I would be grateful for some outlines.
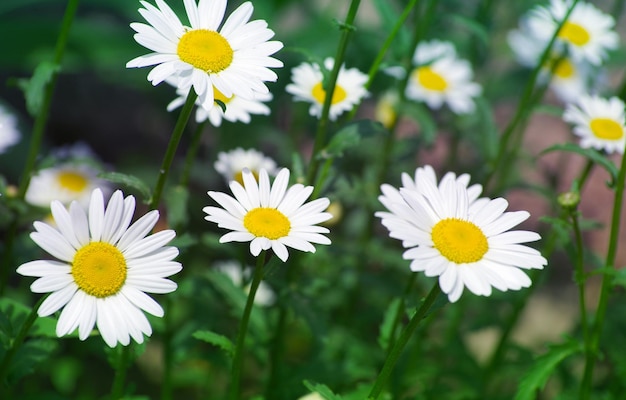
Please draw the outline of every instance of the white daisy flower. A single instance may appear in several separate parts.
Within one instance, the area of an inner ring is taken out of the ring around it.
[[[179,87],[187,91],[192,85],[201,102],[210,110],[213,106],[213,86],[228,98],[234,95],[247,99],[254,99],[254,93],[269,93],[264,81],[276,81],[277,75],[268,68],[282,67],[282,62],[270,56],[282,48],[283,44],[278,41],[267,41],[275,35],[264,20],[249,21],[254,8],[250,2],[245,2],[234,11],[222,26],[227,0],[201,0],[196,4],[196,0],[183,0],[190,26],[185,26],[163,0],[156,0],[156,7],[145,1],[140,1],[144,8],[139,9],[139,13],[145,18],[148,24],[132,23],[130,27],[137,32],[133,38],[140,44],[154,52],[137,58],[127,63],[127,68],[156,65],[148,75],[148,80],[156,85],[170,77],[178,77]]]
[[[447,294],[450,302],[458,301],[465,287],[475,294],[489,297],[493,287],[501,291],[516,290],[530,286],[531,281],[521,268],[542,269],[548,262],[537,250],[521,244],[541,239],[537,233],[526,231],[507,231],[529,217],[526,211],[504,212],[509,203],[503,198],[492,199],[482,198],[472,201],[477,195],[467,188],[466,180],[449,175],[438,186],[425,171],[416,178],[416,189],[400,188],[402,200],[394,203],[393,218],[382,215],[383,223],[390,231],[390,237],[411,238],[408,244],[412,245],[402,256],[411,261],[410,267],[413,272],[424,271],[426,276],[438,276],[441,289]]]
[[[244,287],[245,282],[249,281],[252,271],[251,267],[247,266],[242,270],[241,265],[235,261],[225,261],[214,264],[214,268],[230,278],[234,285],[243,288],[247,295],[250,290],[250,284],[248,284]],[[263,281],[261,281],[255,294],[254,300],[254,304],[261,306],[271,306],[276,301],[276,295],[270,286]]]
[[[592,77],[597,77],[597,70],[594,75],[593,67],[585,61],[576,61],[569,57],[562,56],[554,52],[548,63],[543,66],[537,81],[544,84],[550,79],[549,87],[563,104],[575,101],[583,95],[595,91],[595,87],[592,83]],[[509,32],[507,40],[519,63],[523,66],[533,68],[538,64],[545,47],[545,43],[535,37],[525,28]]]
[[[251,121],[251,114],[270,115],[270,108],[264,103],[272,100],[273,97],[271,93],[254,93],[254,99],[245,99],[235,95],[227,97],[214,87],[213,102],[212,106],[202,104],[199,99],[195,101],[197,106],[195,117],[197,123],[202,123],[208,119],[213,126],[218,127],[221,125],[223,119],[232,122],[240,121],[247,124]],[[178,87],[177,91],[178,97],[167,106],[167,110],[171,111],[183,105],[186,101],[187,91]],[[226,107],[225,113],[215,100],[221,101]],[[168,79],[168,83],[172,80]]]
[[[102,192],[97,188],[92,193],[88,215],[77,202],[72,202],[67,210],[60,201],[52,201],[51,210],[58,229],[38,221],[34,222],[35,231],[30,236],[34,242],[59,261],[41,260],[28,262],[18,267],[17,272],[25,276],[40,277],[31,284],[31,290],[36,293],[51,293],[37,310],[39,316],[48,316],[63,308],[57,322],[56,333],[59,337],[69,334],[78,328],[79,338],[84,341],[91,332],[95,324],[107,346],[114,347],[119,343],[125,346],[130,343],[130,338],[141,344],[145,335],[151,336],[152,330],[148,320],[142,311],[161,317],[164,313],[160,305],[144,292],[161,294],[174,291],[178,285],[166,278],[180,271],[182,267],[180,263],[172,261],[178,254],[178,248],[164,245],[175,237],[174,230],[165,230],[146,237],[154,227],[159,217],[158,210],[151,211],[130,225],[136,207],[133,195],[124,198],[122,192],[116,191],[105,208]]]
[[[326,93],[323,87],[323,74],[321,68],[318,64],[313,64],[304,62],[292,70],[292,82],[286,86],[286,91],[294,96],[296,101],[302,101],[311,103],[309,110],[310,115],[320,119],[326,95]],[[351,110],[360,103],[362,99],[369,94],[365,88],[368,77],[356,68],[351,68],[347,69],[342,65],[339,72],[332,98],[329,114],[330,120],[336,120],[338,116],[347,111]],[[324,68],[330,72],[334,66],[334,58],[326,58],[324,62]]]
[[[584,148],[594,148],[600,150],[604,150],[608,153],[618,152],[623,155],[625,144],[625,125],[626,121],[625,112],[625,105],[623,101],[616,97],[612,97],[607,99],[596,96],[586,96],[581,98],[577,104],[572,103],[567,106],[563,116],[563,120],[574,125],[573,132],[580,137],[580,146]]]
[[[473,98],[478,96],[483,92],[480,85],[472,81],[473,75],[471,65],[465,60],[458,59],[451,44],[439,41],[421,42],[416,49],[413,59],[415,67],[411,72],[406,90],[406,97],[412,100],[425,102],[432,109],[440,109],[445,102],[455,114],[466,114],[474,111],[475,105]]]
[[[0,106],[0,154],[4,153],[7,148],[16,144],[19,140],[21,135],[17,127],[17,120],[15,116],[7,111],[4,107]]]
[[[25,200],[29,203],[41,207],[49,207],[52,200],[57,200],[66,205],[73,201],[77,201],[82,206],[86,209],[89,203],[93,190],[99,187],[106,197],[111,193],[111,186],[109,182],[98,178],[99,170],[88,164],[69,162],[60,165],[39,170],[31,179],[25,195]]]
[[[619,38],[618,34],[614,31],[615,21],[612,16],[604,13],[591,4],[582,1],[577,3],[569,17],[557,35],[558,44],[566,46],[569,54],[575,62],[585,60],[594,65],[600,65],[607,56],[608,51],[618,48]],[[551,0],[549,7],[539,6],[533,9],[527,14],[525,23],[530,31],[546,46],[560,23],[565,17],[572,4],[572,0]]]
[[[244,150],[243,148],[239,147],[233,150],[218,153],[218,158],[213,167],[224,177],[227,182],[234,180],[243,185],[244,183],[242,176],[243,170],[247,168],[253,175],[257,180],[261,169],[265,169],[270,176],[274,176],[278,173],[278,169],[274,160],[266,156],[257,150],[253,149]]]
[[[330,203],[327,198],[320,198],[304,204],[312,192],[314,187],[295,184],[287,189],[290,172],[285,167],[277,175],[271,186],[269,176],[265,169],[260,169],[258,183],[250,170],[244,169],[243,174],[244,185],[231,180],[230,188],[235,197],[219,192],[207,192],[222,208],[208,206],[202,209],[207,215],[205,220],[217,223],[219,227],[232,230],[220,238],[220,243],[231,242],[250,242],[251,255],[258,256],[262,250],[271,249],[284,262],[288,257],[287,246],[304,252],[316,252],[312,243],[323,244],[331,244],[330,240],[322,234],[330,232],[327,228],[315,225],[330,219],[332,215],[324,211]]]

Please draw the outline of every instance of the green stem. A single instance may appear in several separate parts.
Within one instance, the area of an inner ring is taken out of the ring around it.
[[[437,297],[442,292],[437,281],[419,308],[413,316],[403,331],[401,335],[389,353],[381,370],[368,396],[368,400],[374,400],[378,399],[396,364],[405,346],[411,337],[413,333],[426,314],[430,309]]]
[[[183,133],[193,109],[197,95],[192,88],[190,88],[186,101],[180,113],[169,142],[159,173],[158,179],[150,203],[150,209],[153,210],[158,208],[163,189],[174,157],[179,143]]]
[[[324,89],[326,94],[318,127],[315,138],[314,146],[307,175],[307,182],[311,185],[315,180],[319,166],[318,154],[326,144],[327,129],[331,104],[339,72],[344,59],[347,47],[351,34],[354,29],[353,24],[360,4],[360,0],[352,0],[345,22],[341,25],[342,33],[334,60],[334,65]]]
[[[163,370],[161,392],[161,400],[169,400],[173,399],[172,374],[173,355],[172,340],[173,333],[172,318],[170,314],[171,308],[171,296],[167,296],[164,305],[165,312],[163,317],[164,329],[162,340],[163,340]]]
[[[191,143],[187,152],[183,172],[180,181],[180,186],[187,187],[191,175],[191,171],[198,152],[199,150],[204,129],[207,124],[208,119],[198,124],[193,134]]]
[[[389,343],[387,349],[388,355],[395,344],[396,331],[401,321],[404,314],[405,309],[406,299],[410,292],[416,280],[418,274],[411,272],[404,291],[397,308],[395,313],[392,327],[389,336]]]
[[[2,385],[7,377],[12,360],[18,350],[26,338],[28,333],[38,316],[37,311],[43,302],[48,297],[47,295],[41,297],[36,304],[32,307],[31,311],[26,318],[14,340],[11,342],[10,347],[5,354],[0,365],[0,385]]]
[[[263,269],[265,262],[266,251],[263,251],[257,258],[257,262],[243,314],[239,327],[231,371],[231,378],[229,396],[229,400],[238,400],[240,395],[240,382],[244,347],[248,324],[253,305],[256,292],[263,276]]]
[[[118,345],[117,352],[117,364],[115,368],[114,380],[113,381],[110,400],[118,400],[123,398],[124,392],[124,386],[125,382],[130,359],[131,355],[132,342],[128,346],[124,346]]]
[[[615,259],[617,254],[619,234],[623,195],[626,177],[626,156],[622,156],[622,161],[616,184],[611,223],[609,242],[605,264],[605,272],[603,275],[600,296],[595,318],[585,347],[586,351],[585,358],[585,367],[580,392],[580,399],[586,400],[590,398],[591,394],[593,372],[598,352],[600,338],[608,305],[608,301],[612,286],[614,274],[612,272],[615,267]]]
[[[572,190],[581,193],[588,178],[591,171],[595,165],[595,163],[591,160],[587,160],[587,162],[585,166],[581,172],[579,179],[578,179],[573,182],[573,186]]]
[[[585,284],[586,278],[584,270],[584,248],[581,229],[580,230],[579,217],[579,212],[575,209],[571,209],[569,212],[574,233],[576,250],[575,269],[575,281],[578,287],[579,295],[579,304],[581,319],[581,323],[583,330],[583,339],[586,346],[589,342],[589,339],[587,317],[585,302]]]

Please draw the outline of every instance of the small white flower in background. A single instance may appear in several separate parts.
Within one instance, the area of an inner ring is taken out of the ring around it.
[[[242,270],[240,263],[233,261],[224,261],[222,262],[218,262],[213,265],[215,269],[229,277],[235,286],[242,287],[246,293],[249,293],[250,287],[250,283],[244,287],[245,281],[249,280],[252,271],[251,267],[247,266]],[[275,303],[276,296],[274,292],[268,284],[261,280],[254,298],[254,304],[261,306],[270,306]]]
[[[426,276],[438,276],[441,289],[452,303],[459,299],[465,287],[476,295],[489,296],[492,292],[492,287],[502,291],[517,290],[531,285],[531,281],[521,269],[542,269],[548,262],[537,250],[520,244],[539,240],[540,236],[536,232],[508,230],[530,217],[527,211],[505,212],[509,202],[502,198],[490,199],[477,197],[481,194],[476,186],[469,187],[465,176],[446,175],[438,187],[427,167],[417,173],[414,188],[404,187],[399,190],[401,199],[394,195],[386,197],[386,202],[392,205],[391,213],[381,212],[376,213],[390,232],[390,236],[402,240],[409,249],[404,252],[403,259],[411,260],[410,269],[415,272],[424,271]]]
[[[423,42],[418,45],[413,56],[414,68],[411,72],[406,90],[406,97],[412,100],[425,102],[432,109],[440,109],[445,103],[455,114],[465,114],[473,112],[475,108],[474,98],[483,93],[480,85],[472,81],[473,75],[471,65],[465,60],[459,59],[451,43],[434,40],[427,42]]]
[[[320,65],[305,62],[296,67],[292,71],[292,82],[286,86],[286,91],[294,96],[295,100],[311,103],[309,110],[310,115],[320,119],[326,95],[323,85],[323,74]],[[365,84],[369,78],[356,68],[346,68],[342,65],[339,71],[331,102],[331,106],[329,112],[329,119],[336,120],[338,116],[347,111],[351,110],[360,103],[362,99],[368,95]],[[329,72],[334,68],[334,58],[326,58],[324,62],[324,68]]]
[[[196,100],[197,107],[195,117],[196,122],[201,123],[208,119],[213,126],[219,127],[224,119],[230,122],[242,122],[248,124],[251,120],[251,114],[266,115],[270,115],[270,108],[264,103],[271,101],[273,97],[271,93],[254,93],[254,99],[245,99],[235,95],[227,97],[214,87],[213,106],[200,103],[200,99]],[[177,87],[177,93],[178,97],[168,104],[167,110],[170,111],[182,106],[185,102],[188,91]],[[215,102],[215,100],[221,101],[226,107],[225,113],[219,104]],[[168,79],[167,82],[172,83],[178,81],[175,79]],[[173,86],[178,86],[174,83]]]
[[[229,183],[234,197],[220,192],[209,191],[208,195],[223,208],[208,206],[203,208],[207,221],[217,223],[220,228],[231,230],[220,238],[220,243],[233,242],[250,242],[250,251],[253,256],[258,256],[262,250],[272,250],[284,263],[289,255],[287,247],[306,252],[316,252],[312,243],[323,244],[331,244],[330,240],[322,234],[330,232],[327,228],[315,225],[333,218],[331,214],[324,212],[331,202],[326,198],[321,198],[305,203],[313,191],[313,187],[296,184],[288,187],[290,171],[284,167],[278,174],[271,185],[267,171],[263,168],[259,172],[258,182],[248,169],[244,169],[243,174],[244,186],[234,180]]]
[[[17,118],[6,109],[0,105],[0,154],[4,153],[8,147],[12,146],[17,143],[20,139],[21,135],[17,127]]]
[[[29,204],[47,208],[54,199],[66,205],[73,201],[76,201],[85,208],[88,206],[92,192],[95,188],[99,187],[106,197],[111,193],[111,184],[97,177],[101,171],[90,164],[72,162],[68,162],[60,165],[39,170],[31,179],[25,195],[25,199]]]
[[[626,128],[625,105],[623,101],[616,97],[612,97],[607,99],[596,96],[584,96],[576,103],[568,104],[563,116],[564,121],[574,125],[573,132],[580,137],[580,146],[584,148],[594,148],[600,150],[604,150],[608,153],[618,152],[623,155],[626,142],[625,138]]]
[[[119,343],[125,346],[129,344],[131,338],[141,344],[153,331],[143,311],[161,318],[164,313],[160,305],[145,293],[171,293],[177,288],[177,284],[166,278],[180,271],[182,267],[180,263],[172,261],[178,254],[178,248],[165,245],[175,237],[174,230],[166,230],[147,236],[159,219],[158,210],[151,211],[131,225],[135,208],[135,200],[133,196],[124,197],[120,190],[115,192],[105,208],[103,194],[99,189],[94,189],[87,214],[76,201],[70,203],[69,210],[59,201],[52,201],[51,209],[57,228],[38,221],[34,222],[35,231],[30,236],[34,242],[59,261],[41,260],[28,262],[18,267],[17,271],[20,275],[38,277],[30,287],[34,293],[50,293],[38,309],[38,316],[48,316],[63,308],[56,325],[56,333],[59,337],[69,334],[78,328],[79,340],[86,340],[95,324],[107,346],[114,347]]]
[[[619,35],[614,31],[615,21],[613,17],[603,12],[590,3],[579,1],[557,35],[557,50],[565,46],[569,55],[575,62],[586,61],[594,65],[600,65],[608,56],[608,51],[616,49],[619,43]],[[549,6],[538,6],[530,10],[523,18],[523,24],[545,48],[556,30],[559,24],[565,17],[572,4],[572,0],[551,0]]]
[[[268,41],[275,35],[264,20],[249,21],[254,8],[250,2],[243,3],[222,23],[227,5],[227,0],[183,0],[190,26],[185,26],[167,4],[162,0],[156,0],[156,7],[145,1],[140,2],[144,8],[138,10],[148,23],[131,23],[131,28],[137,32],[134,37],[137,42],[154,52],[135,58],[127,63],[126,68],[155,66],[148,75],[148,79],[154,86],[171,77],[178,78],[178,87],[188,92],[192,85],[201,102],[209,111],[214,105],[214,87],[228,99],[234,95],[247,99],[254,99],[254,93],[269,93],[264,82],[277,81],[277,76],[270,68],[283,67],[282,62],[270,56],[282,48],[283,44],[278,41]]]
[[[243,148],[239,147],[227,152],[220,152],[214,165],[215,170],[220,173],[228,183],[233,180],[238,182],[243,185],[242,171],[246,168],[251,171],[254,177],[258,178],[260,169],[265,169],[270,176],[274,176],[279,172],[275,161],[257,150],[253,149],[244,150]]]
[[[383,124],[384,126],[389,129],[394,121],[397,117],[397,107],[400,101],[400,99],[397,93],[392,91],[387,91],[380,97],[376,105],[375,114],[375,119]]]

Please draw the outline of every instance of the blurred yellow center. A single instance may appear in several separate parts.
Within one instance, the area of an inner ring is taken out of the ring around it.
[[[624,129],[622,125],[611,119],[605,118],[593,118],[590,123],[590,127],[593,134],[598,138],[606,140],[618,140],[622,138],[624,134]]]
[[[239,183],[243,186],[244,186],[243,175],[243,171],[238,171],[240,172],[235,173],[233,179]],[[258,174],[256,171],[252,170],[250,170],[250,171],[258,183]]]
[[[312,91],[312,95],[316,101],[323,105],[326,97],[326,92],[323,87],[321,81],[313,87]],[[332,97],[331,104],[334,105],[346,99],[347,95],[346,91],[339,85],[336,85]]]
[[[217,88],[213,87],[214,97],[215,100],[218,100],[225,104],[226,104],[232,100],[234,96],[232,97],[227,97],[220,91]]]
[[[92,242],[78,250],[73,259],[71,271],[74,280],[80,289],[92,296],[102,298],[116,294],[124,284],[127,276],[127,268],[126,261],[122,253],[114,246],[105,242]]]
[[[245,215],[243,223],[245,228],[256,237],[264,237],[271,240],[275,240],[288,235],[290,231],[291,225],[289,220],[286,216],[276,209],[272,208],[260,207],[251,210]]]
[[[455,218],[448,218],[440,221],[432,228],[432,239],[435,247],[444,257],[453,262],[459,264],[476,262],[482,259],[485,254],[488,250],[488,244],[487,239],[481,229],[471,222],[462,220]]]
[[[416,79],[424,88],[435,91],[444,91],[448,86],[446,80],[438,73],[432,70],[432,68],[428,66],[423,66],[418,68],[414,73]]]
[[[57,175],[58,182],[62,188],[66,189],[73,192],[80,192],[84,190],[88,184],[88,179],[83,175],[77,172],[71,171],[62,171]]]
[[[582,46],[588,43],[590,39],[590,34],[585,28],[578,24],[570,22],[566,22],[558,33],[558,37],[574,45],[578,46]]]
[[[233,58],[233,51],[228,41],[221,35],[217,32],[205,29],[197,29],[186,32],[180,39],[177,48],[177,53],[181,60],[195,67],[208,73],[216,73],[224,70],[231,65]]]
[[[571,78],[575,73],[575,68],[573,64],[567,59],[562,59],[558,61],[554,69],[553,74],[558,77],[566,79],[567,78]]]

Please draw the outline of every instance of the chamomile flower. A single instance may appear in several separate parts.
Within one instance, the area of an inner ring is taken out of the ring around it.
[[[471,113],[475,108],[474,98],[483,93],[480,85],[472,81],[473,75],[471,65],[465,60],[459,59],[450,43],[437,41],[421,42],[416,49],[413,59],[415,67],[410,73],[408,84],[406,90],[406,97],[412,100],[425,102],[432,109],[440,109],[444,103],[456,114],[462,114]]]
[[[214,87],[213,100],[218,100],[225,104],[226,110],[222,110],[221,106],[214,101],[213,105],[211,106],[201,104],[199,98],[196,102],[197,107],[195,116],[196,122],[201,123],[208,119],[213,126],[219,127],[224,119],[233,123],[239,121],[248,124],[251,120],[251,114],[266,115],[270,115],[270,108],[264,103],[272,100],[272,93],[254,93],[254,99],[245,99],[239,96],[234,95],[230,97],[226,97],[218,90]],[[186,101],[187,91],[179,88],[177,91],[178,97],[167,106],[167,110],[171,111],[183,105]]]
[[[310,115],[320,119],[326,95],[323,85],[323,74],[321,68],[318,64],[305,62],[296,67],[292,71],[292,82],[286,86],[286,91],[294,96],[295,100],[311,103],[309,110]],[[356,68],[346,68],[342,65],[339,71],[331,102],[331,106],[329,112],[329,119],[336,120],[338,116],[345,112],[350,110],[360,103],[362,99],[368,95],[365,84],[369,78]],[[334,66],[334,59],[330,58],[326,58],[324,62],[324,67],[327,71],[331,71]]]
[[[242,287],[247,294],[250,290],[250,283],[244,287],[244,285],[249,279],[252,271],[251,267],[247,266],[242,270],[240,263],[235,261],[225,261],[214,264],[214,268],[218,271],[229,277],[235,286]],[[270,306],[275,303],[276,296],[271,287],[263,281],[261,281],[255,294],[254,300],[254,304],[261,306]]]
[[[244,185],[232,180],[229,187],[235,197],[219,192],[209,191],[208,193],[222,208],[210,206],[203,208],[207,221],[217,223],[219,227],[232,230],[220,238],[220,243],[233,242],[250,242],[251,255],[258,256],[262,250],[271,249],[284,262],[289,257],[287,247],[307,252],[316,252],[312,243],[323,244],[330,244],[330,240],[322,234],[330,232],[327,228],[315,225],[330,219],[332,215],[324,211],[330,203],[327,198],[320,198],[304,204],[312,192],[314,187],[295,184],[288,188],[290,171],[285,168],[280,171],[271,185],[268,173],[265,169],[260,169],[258,183],[250,170],[244,169],[243,174]]]
[[[265,169],[270,176],[275,176],[278,171],[275,161],[257,150],[253,149],[244,150],[243,148],[239,147],[231,151],[218,153],[218,159],[213,166],[224,178],[228,182],[234,180],[243,185],[244,184],[242,176],[243,170],[247,168],[251,172],[255,178],[258,178],[261,169]]]
[[[16,144],[19,140],[21,135],[17,127],[17,120],[15,116],[7,111],[5,108],[0,105],[0,154],[4,153],[7,148]]]
[[[569,54],[575,62],[585,60],[594,65],[600,65],[607,57],[608,51],[618,48],[619,35],[614,31],[615,21],[611,16],[602,12],[592,4],[581,1],[577,3],[557,36],[559,45],[566,46]],[[527,14],[525,23],[529,30],[546,46],[554,34],[559,24],[565,17],[572,4],[572,0],[551,0],[549,6],[539,6],[533,9]]]
[[[268,41],[275,35],[264,20],[249,21],[254,8],[250,2],[245,2],[234,11],[222,25],[227,4],[227,0],[183,0],[190,26],[185,26],[167,4],[162,0],[156,0],[156,7],[145,1],[140,1],[144,8],[138,10],[148,23],[132,23],[130,27],[137,32],[133,38],[140,44],[154,52],[134,59],[127,63],[127,68],[138,67],[155,66],[147,76],[154,86],[171,77],[178,77],[178,87],[188,92],[192,85],[202,104],[209,108],[213,107],[214,87],[226,97],[238,96],[247,99],[254,99],[254,93],[268,93],[268,89],[263,82],[276,81],[277,76],[270,68],[283,66],[282,62],[270,56],[282,48],[283,44],[278,41]]]
[[[96,177],[101,171],[88,164],[68,162],[57,166],[39,170],[31,179],[25,195],[25,199],[29,204],[47,208],[53,200],[57,200],[66,205],[75,200],[85,208],[88,206],[93,190],[99,186],[106,197],[111,193],[110,183]]]
[[[51,209],[57,228],[38,221],[34,223],[35,231],[30,236],[35,243],[59,261],[39,260],[24,263],[16,270],[20,275],[38,277],[30,287],[34,293],[50,293],[37,310],[39,316],[48,316],[63,308],[57,322],[56,333],[59,337],[69,334],[78,328],[79,339],[85,340],[96,325],[107,346],[114,347],[119,343],[128,346],[131,338],[140,344],[153,331],[143,311],[161,318],[164,313],[160,305],[146,293],[168,293],[174,291],[178,285],[166,278],[182,270],[181,264],[172,260],[178,255],[178,248],[164,245],[175,237],[175,231],[165,230],[146,237],[156,224],[159,217],[158,211],[151,211],[131,225],[135,207],[135,200],[133,196],[124,197],[121,191],[115,191],[105,208],[103,194],[99,189],[94,189],[87,214],[76,201],[70,203],[69,210],[59,201],[52,201]]]
[[[625,105],[623,101],[616,97],[612,97],[607,99],[596,96],[585,96],[576,104],[572,103],[567,106],[563,116],[563,120],[574,125],[573,132],[580,137],[580,146],[584,148],[594,148],[600,150],[604,150],[608,153],[618,152],[623,155],[626,142],[625,138],[626,128]]]
[[[504,212],[509,203],[503,198],[492,199],[482,198],[471,201],[477,195],[468,189],[466,180],[449,175],[437,186],[430,174],[425,172],[417,175],[415,189],[403,188],[399,190],[402,199],[394,203],[393,218],[383,213],[383,223],[390,231],[390,236],[403,239],[409,248],[402,256],[411,262],[410,267],[413,272],[423,271],[426,276],[438,276],[440,286],[451,302],[458,301],[465,287],[475,294],[489,297],[493,288],[503,291],[516,290],[530,286],[531,281],[521,269],[542,269],[547,263],[546,259],[536,250],[521,244],[538,240],[540,236],[536,233],[527,231],[508,231],[530,216],[526,211]]]

